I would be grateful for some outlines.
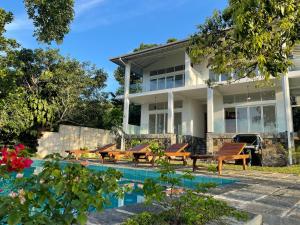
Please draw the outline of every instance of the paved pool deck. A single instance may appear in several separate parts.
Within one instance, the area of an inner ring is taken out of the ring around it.
[[[235,208],[254,214],[261,214],[263,218],[263,225],[300,225],[300,176],[289,174],[270,173],[250,170],[246,171],[240,170],[224,170],[222,178],[230,178],[239,179],[236,183],[218,187],[210,190],[210,193],[217,199],[223,200]],[[92,225],[97,224],[105,224],[109,225],[118,224],[135,214],[140,212],[152,210],[160,210],[157,206],[146,206],[142,204],[137,206],[127,206],[116,209],[106,210],[99,214],[94,214],[90,216],[88,224]],[[217,177],[213,172],[209,172],[203,169],[194,173],[196,175],[207,175]],[[178,171],[189,169],[191,170],[191,167],[184,167],[178,166]],[[121,164],[121,166],[128,166],[132,168],[137,168],[126,164]],[[147,166],[139,166],[138,168],[151,168]]]

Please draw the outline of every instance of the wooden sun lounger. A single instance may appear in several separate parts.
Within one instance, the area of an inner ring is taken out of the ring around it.
[[[164,154],[170,162],[172,160],[179,161],[183,161],[183,165],[187,165],[187,159],[190,155],[190,153],[185,151],[188,146],[187,142],[182,144],[174,144],[169,147],[164,151]]]
[[[151,163],[152,166],[154,166],[155,159],[155,155],[153,154],[152,153],[149,147],[151,145],[147,144],[140,144],[142,145],[138,145],[130,149],[126,150],[127,155],[128,155],[133,157],[133,161],[137,167],[138,162],[139,164],[141,159],[145,160],[147,162]]]
[[[246,159],[249,158],[249,154],[241,154],[243,151],[246,145],[245,143],[224,143],[223,145],[216,154],[217,155],[194,155],[190,157],[193,161],[193,171],[195,171],[199,168],[196,165],[197,160],[211,159],[219,161],[218,162],[218,171],[219,175],[222,175],[222,171],[223,161],[228,160],[235,160],[242,159],[243,161],[243,168],[245,171],[246,167]]]
[[[106,152],[110,151],[116,148],[116,144],[108,144],[103,146],[99,148],[98,148],[95,150],[72,150],[64,151],[70,155],[74,155],[77,161],[78,159],[79,161],[79,157],[80,158],[82,154],[91,153],[93,153],[100,154],[102,158],[103,158],[101,154],[102,154],[103,151],[103,154],[106,154]]]
[[[120,151],[116,149],[116,144],[107,144],[109,145],[102,146],[102,147],[95,150],[91,151],[91,153],[95,153],[95,154],[99,155],[99,157],[102,163],[106,162],[105,161],[105,158],[109,158],[108,159],[107,161],[111,161],[115,162],[120,158],[114,157],[116,156],[112,153],[114,152],[118,152]]]

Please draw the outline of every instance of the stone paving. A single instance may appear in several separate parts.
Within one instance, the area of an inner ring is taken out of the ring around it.
[[[261,214],[263,217],[263,224],[268,225],[300,225],[300,177],[295,175],[278,174],[253,171],[224,171],[224,177],[236,178],[240,180],[236,184],[228,185],[211,190],[211,193],[218,199],[226,201],[231,205],[241,210],[256,214]]]
[[[236,183],[215,188],[210,191],[210,194],[214,195],[216,199],[224,200],[234,207],[250,213],[262,215],[264,225],[300,225],[300,177],[295,175],[279,174],[256,171],[248,171],[224,170],[223,178],[235,178],[239,180]],[[127,218],[137,213],[144,211],[153,210],[153,207],[146,206],[142,204],[139,205],[122,207],[122,208],[106,210],[99,214],[94,214],[90,216],[88,224],[92,225],[97,224],[106,224],[108,225],[119,224]],[[212,173],[202,170],[204,171],[197,171],[194,175],[206,175],[217,176]],[[159,210],[156,206],[155,210]]]

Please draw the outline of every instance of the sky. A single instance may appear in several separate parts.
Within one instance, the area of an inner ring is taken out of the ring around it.
[[[167,39],[171,38],[184,39],[196,32],[197,25],[203,23],[207,17],[211,16],[214,10],[222,10],[227,4],[227,0],[75,0],[75,18],[71,25],[71,32],[65,36],[63,43],[59,45],[53,44],[52,47],[60,49],[61,54],[75,58],[81,61],[88,61],[94,64],[99,68],[103,68],[109,75],[106,90],[114,92],[117,89],[118,85],[113,76],[113,72],[116,67],[113,63],[108,60],[112,57],[117,56],[130,52],[142,43],[154,43],[158,44],[165,43]],[[22,0],[0,0],[0,6],[6,10],[11,11],[14,15],[14,21],[6,27],[7,32],[6,36],[17,40],[24,48],[45,48],[46,46],[37,42],[33,35],[33,27],[32,22],[28,18]]]

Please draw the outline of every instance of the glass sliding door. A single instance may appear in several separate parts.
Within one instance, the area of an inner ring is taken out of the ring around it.
[[[247,108],[238,108],[236,109],[237,113],[237,132],[241,133],[246,132],[248,132],[248,115]]]
[[[251,132],[261,132],[263,131],[262,126],[262,122],[261,107],[259,106],[255,107],[250,107],[249,110],[249,117],[250,121],[249,126],[250,129],[248,130]]]
[[[236,112],[235,108],[225,108],[225,132],[230,133],[235,133],[236,131]]]
[[[276,112],[274,104],[269,106],[263,106],[263,114],[264,132],[269,133],[274,133],[276,130]]]
[[[165,125],[164,119],[164,115],[166,114],[157,114],[157,132],[155,133],[159,134],[163,134],[164,132],[164,123]]]
[[[149,134],[155,134],[156,132],[156,115],[154,114],[150,114],[149,117]]]
[[[176,112],[178,113],[174,113],[174,133],[180,135],[182,135],[182,113],[180,112]]]

